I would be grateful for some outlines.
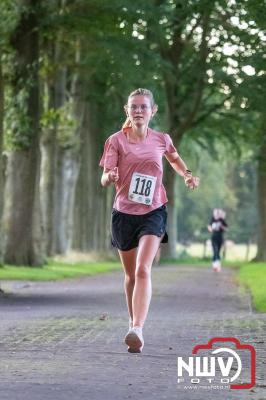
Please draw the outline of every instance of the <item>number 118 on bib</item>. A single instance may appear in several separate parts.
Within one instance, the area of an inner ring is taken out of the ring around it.
[[[157,177],[146,175],[139,173],[135,172],[132,176],[128,195],[129,199],[132,201],[143,204],[150,205],[152,204]]]

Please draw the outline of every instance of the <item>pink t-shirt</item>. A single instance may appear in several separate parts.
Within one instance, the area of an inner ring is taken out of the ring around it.
[[[112,135],[106,140],[102,157],[99,164],[102,168],[111,169],[118,167],[119,179],[115,186],[116,190],[116,194],[113,207],[117,210],[124,213],[142,215],[160,207],[168,201],[165,189],[162,182],[163,172],[163,167],[162,158],[165,154],[171,161],[171,154],[177,151],[173,144],[169,135],[148,128],[147,137],[141,142],[135,143],[129,141],[126,131],[122,130]],[[147,203],[151,204],[145,204],[138,202],[140,198]],[[149,193],[154,190],[153,196]],[[134,197],[135,201],[130,199]]]

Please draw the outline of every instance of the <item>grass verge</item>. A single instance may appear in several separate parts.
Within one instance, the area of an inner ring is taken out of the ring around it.
[[[266,313],[266,263],[244,263],[246,264],[241,264],[238,273],[237,277],[239,282],[250,290],[254,307],[255,307],[256,311],[262,312]]]
[[[8,265],[0,268],[0,280],[15,280],[38,281],[46,281],[59,280],[69,278],[75,278],[83,276],[89,276],[107,272],[119,269],[121,269],[121,264],[114,262],[84,262],[71,264],[51,260],[41,268],[26,267],[22,266],[12,266]]]

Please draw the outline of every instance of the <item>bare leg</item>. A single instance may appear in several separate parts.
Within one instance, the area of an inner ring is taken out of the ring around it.
[[[135,282],[136,259],[137,253],[137,248],[128,251],[124,251],[118,250],[125,274],[124,286],[126,297],[128,310],[130,318],[133,320],[132,298]]]
[[[145,235],[140,238],[137,254],[136,264],[135,283],[133,294],[132,302],[133,314],[133,326],[143,327],[145,321],[147,316],[148,311],[151,298],[152,289],[151,284],[151,270],[152,264],[158,250],[161,240],[161,238],[154,235]]]

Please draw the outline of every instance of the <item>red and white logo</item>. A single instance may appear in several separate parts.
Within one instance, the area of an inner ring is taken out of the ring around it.
[[[255,385],[256,367],[256,354],[255,349],[252,345],[246,344],[241,344],[238,339],[231,337],[224,338],[220,337],[216,337],[209,340],[207,344],[200,344],[195,346],[192,350],[193,356],[187,358],[177,357],[177,380],[178,384],[182,384],[185,388],[191,388],[197,386],[204,388],[204,385],[216,385],[216,388],[245,389],[250,389]]]

